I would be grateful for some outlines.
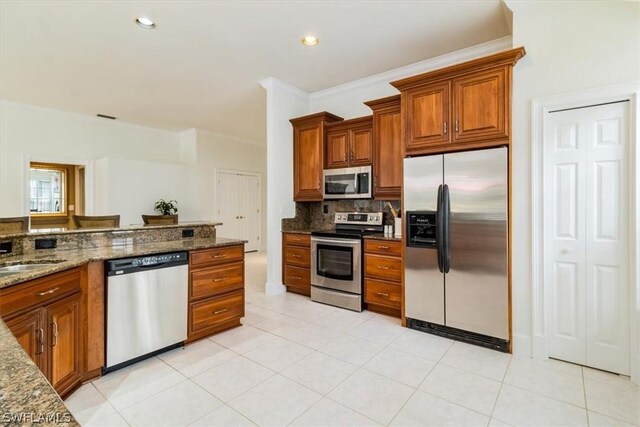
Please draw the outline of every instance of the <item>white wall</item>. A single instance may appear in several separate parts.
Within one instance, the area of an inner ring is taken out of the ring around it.
[[[293,217],[295,213],[295,204],[293,200],[293,131],[288,119],[309,114],[309,102],[308,95],[296,88],[274,78],[269,78],[260,82],[267,92],[267,171],[268,175],[267,192],[268,197],[267,206],[267,224],[266,228],[269,240],[267,248],[267,282],[265,286],[266,293],[271,295],[285,292],[285,288],[282,284],[282,269],[281,256],[282,252],[281,235],[281,219]]]
[[[531,355],[532,320],[531,303],[531,273],[532,208],[531,201],[531,103],[534,98],[561,94],[640,79],[640,4],[636,2],[561,2],[507,1],[507,6],[513,10],[513,46],[524,46],[528,54],[517,64],[514,74],[513,109],[513,230],[513,304],[514,352],[527,356]]]
[[[200,218],[210,220],[218,220],[218,208],[216,204],[216,193],[215,170],[231,170],[249,172],[258,172],[261,176],[261,194],[262,198],[261,215],[262,228],[261,247],[264,251],[267,247],[267,156],[265,144],[260,144],[250,141],[242,140],[201,130],[196,130],[196,170],[195,181],[197,188],[197,200],[193,200],[193,204],[198,206]]]
[[[93,170],[92,181],[87,180],[88,189],[95,197],[87,197],[87,214],[121,214],[121,224],[141,223],[141,213],[152,214],[154,202],[161,198],[178,200],[180,220],[215,220],[215,172],[217,168],[260,172],[266,189],[266,147],[262,144],[194,129],[180,133],[138,126],[117,121],[37,107],[1,100],[0,105],[0,216],[19,216],[28,214],[26,201],[27,169],[29,159],[74,164],[86,164]],[[266,218],[266,197],[263,189],[263,217]],[[263,231],[263,245],[267,237]]]

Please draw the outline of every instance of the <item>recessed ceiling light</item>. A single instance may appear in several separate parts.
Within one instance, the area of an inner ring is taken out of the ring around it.
[[[147,29],[151,29],[155,28],[155,24],[154,21],[147,17],[138,17],[135,22],[140,26],[143,28]]]
[[[309,36],[305,36],[302,40],[302,43],[307,46],[314,46],[318,44],[319,43],[319,39],[316,37],[312,35],[307,35]]]

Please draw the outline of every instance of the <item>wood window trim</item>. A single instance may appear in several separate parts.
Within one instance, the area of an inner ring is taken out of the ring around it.
[[[61,212],[57,213],[46,213],[30,212],[29,215],[33,218],[54,218],[58,219],[67,217],[69,216],[68,207],[69,178],[70,166],[72,165],[55,164],[32,162],[30,164],[30,169],[37,169],[57,171],[61,172],[63,177],[63,204],[61,207]]]

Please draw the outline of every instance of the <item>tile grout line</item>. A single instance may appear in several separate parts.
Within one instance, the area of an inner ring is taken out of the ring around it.
[[[512,354],[507,365],[507,368],[500,383],[499,389],[490,414],[490,421],[494,417],[494,413],[504,385],[504,381],[509,370],[513,359],[513,355]]]

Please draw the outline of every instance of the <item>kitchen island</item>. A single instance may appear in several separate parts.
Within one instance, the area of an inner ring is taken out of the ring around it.
[[[203,223],[168,227],[147,227],[93,231],[55,233],[58,244],[56,249],[33,250],[34,233],[0,237],[0,241],[12,239],[15,254],[1,256],[0,271],[6,266],[35,265],[33,270],[15,271],[0,277],[0,413],[4,424],[41,424],[77,425],[59,397],[71,394],[81,383],[100,376],[104,361],[104,314],[106,309],[104,263],[108,260],[181,251],[189,252],[190,270],[194,255],[197,264],[206,266],[211,273],[234,266],[240,269],[240,278],[235,280],[233,288],[234,304],[243,305],[235,310],[233,319],[212,320],[197,331],[199,335],[189,335],[191,341],[226,328],[237,326],[244,313],[244,241],[216,237],[214,223]],[[203,297],[206,304],[230,299],[227,289],[216,288]],[[64,327],[48,329],[57,309],[57,314],[71,319]],[[67,300],[74,309],[67,312],[59,309]],[[60,368],[51,368],[57,363],[69,370],[60,376]],[[56,345],[69,345],[72,349],[54,350]],[[189,273],[189,292],[192,292],[192,273]],[[21,320],[35,318],[41,323],[31,323]],[[223,260],[228,251],[230,260]],[[68,364],[68,357],[73,358],[73,363]],[[205,258],[211,253],[211,261]]]

